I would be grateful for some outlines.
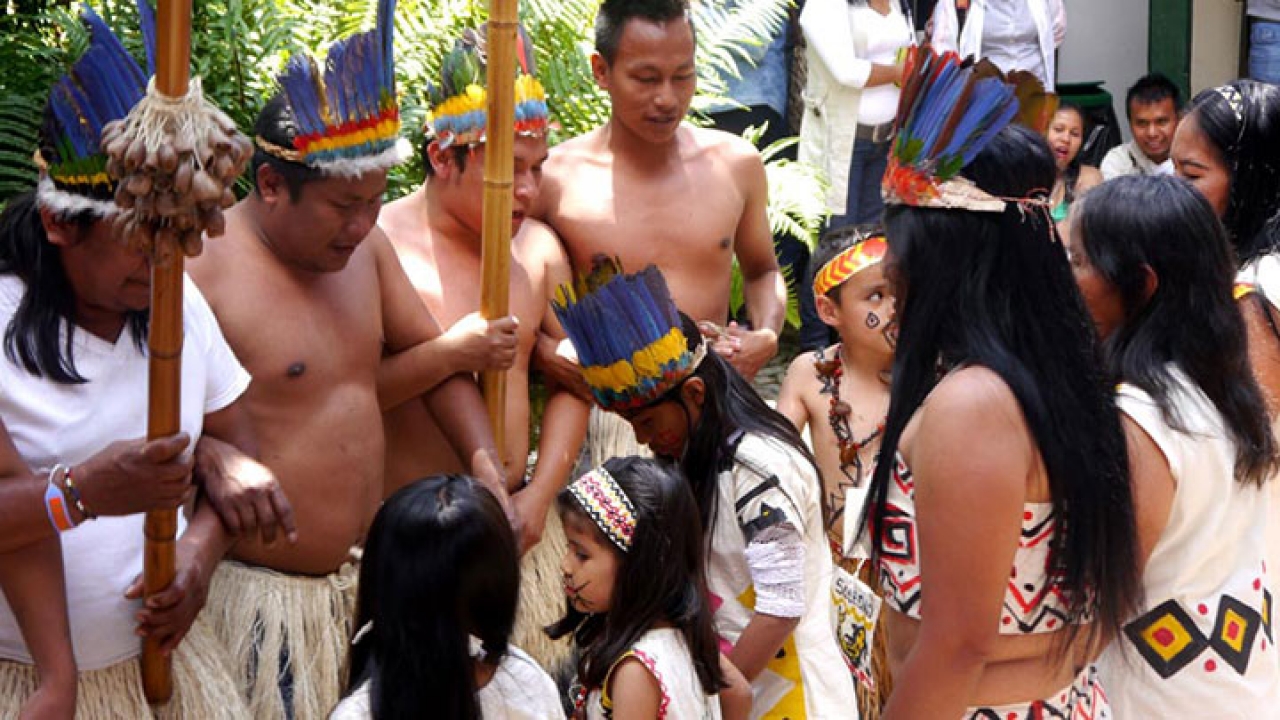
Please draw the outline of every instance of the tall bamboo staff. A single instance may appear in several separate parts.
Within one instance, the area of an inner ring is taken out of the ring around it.
[[[169,436],[180,432],[181,360],[183,340],[183,254],[175,247],[163,248],[158,241],[153,251],[151,297],[148,347],[149,357],[148,440]],[[192,0],[159,0],[157,21],[156,88],[163,96],[181,98],[187,94],[190,76],[190,41]],[[175,577],[175,547],[178,510],[155,510],[147,513],[145,522],[144,593],[147,598],[165,589]],[[155,638],[144,638],[141,661],[145,695],[151,703],[163,703],[172,696],[172,682],[169,658],[161,655]]]
[[[206,231],[211,238],[222,234],[226,224],[221,212],[236,202],[231,187],[252,155],[252,144],[237,131],[234,121],[204,100],[198,79],[189,77],[192,0],[159,0],[158,20],[145,0],[140,1],[139,10],[150,53],[153,45],[157,73],[147,92],[124,119],[103,127],[102,146],[108,157],[107,171],[117,182],[116,202],[122,211],[113,219],[128,245],[150,256],[152,273],[149,337],[148,439],[156,439],[180,433],[181,361],[183,342],[183,300],[184,256],[199,255]],[[174,579],[177,509],[148,512],[145,520],[144,594],[149,597],[167,588]],[[173,694],[169,659],[160,654],[157,641],[149,637],[144,639],[141,660],[145,695],[154,704],[166,702]]]
[[[483,318],[492,320],[508,314],[511,251],[513,188],[515,45],[516,45],[518,0],[490,0],[487,45],[487,119],[483,211],[481,310]],[[505,418],[506,371],[489,370],[482,373],[482,385],[497,450],[503,463],[507,463]]]

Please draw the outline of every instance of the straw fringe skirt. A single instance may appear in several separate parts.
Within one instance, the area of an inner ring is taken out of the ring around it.
[[[227,648],[240,692],[248,706],[248,717],[264,720],[286,719],[313,720],[326,718],[340,698],[346,682],[347,656],[352,630],[358,573],[352,562],[326,577],[293,576],[225,560],[214,575],[205,612],[219,639]]]
[[[152,718],[180,720],[195,718],[203,720],[240,720],[251,716],[241,700],[232,676],[229,659],[207,626],[199,618],[172,657],[174,695],[166,705],[154,710],[148,706],[143,690],[139,657],[135,657],[101,669],[81,672],[78,677],[76,716],[79,720],[107,720]],[[0,660],[0,718],[16,718],[23,702],[36,690],[38,682],[35,666]]]
[[[588,451],[592,469],[601,466],[605,461],[618,457],[636,456],[648,458],[653,456],[648,447],[637,442],[631,424],[614,413],[604,411],[593,405],[590,413],[587,436]]]
[[[544,628],[560,620],[566,611],[566,598],[563,587],[562,559],[567,548],[567,542],[558,512],[553,506],[547,515],[542,539],[522,558],[520,596],[512,643],[528,653],[554,678],[571,669],[569,665],[572,649],[570,639],[553,640],[545,633]]]

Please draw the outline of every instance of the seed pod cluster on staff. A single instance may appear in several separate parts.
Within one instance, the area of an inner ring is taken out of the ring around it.
[[[184,113],[156,111],[131,113],[128,117],[105,124],[101,133],[101,146],[108,158],[107,173],[118,181],[115,199],[122,211],[113,217],[121,236],[131,248],[150,254],[171,252],[175,242],[188,257],[201,253],[204,233],[216,238],[226,230],[223,212],[237,201],[232,188],[251,158],[253,146],[226,114],[199,98],[196,103],[184,102]]]

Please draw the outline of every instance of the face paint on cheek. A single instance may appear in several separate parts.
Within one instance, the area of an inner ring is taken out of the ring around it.
[[[872,311],[867,314],[865,321],[866,327],[870,329],[876,329],[881,325],[882,321],[879,315]]]
[[[887,343],[891,350],[896,349],[896,344],[898,336],[899,325],[895,316],[885,326],[882,333]]]

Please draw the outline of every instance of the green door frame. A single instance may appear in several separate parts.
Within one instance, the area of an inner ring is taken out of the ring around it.
[[[1192,0],[1149,0],[1148,72],[1161,72],[1171,79],[1179,88],[1184,98],[1190,98],[1190,66],[1192,35]]]

